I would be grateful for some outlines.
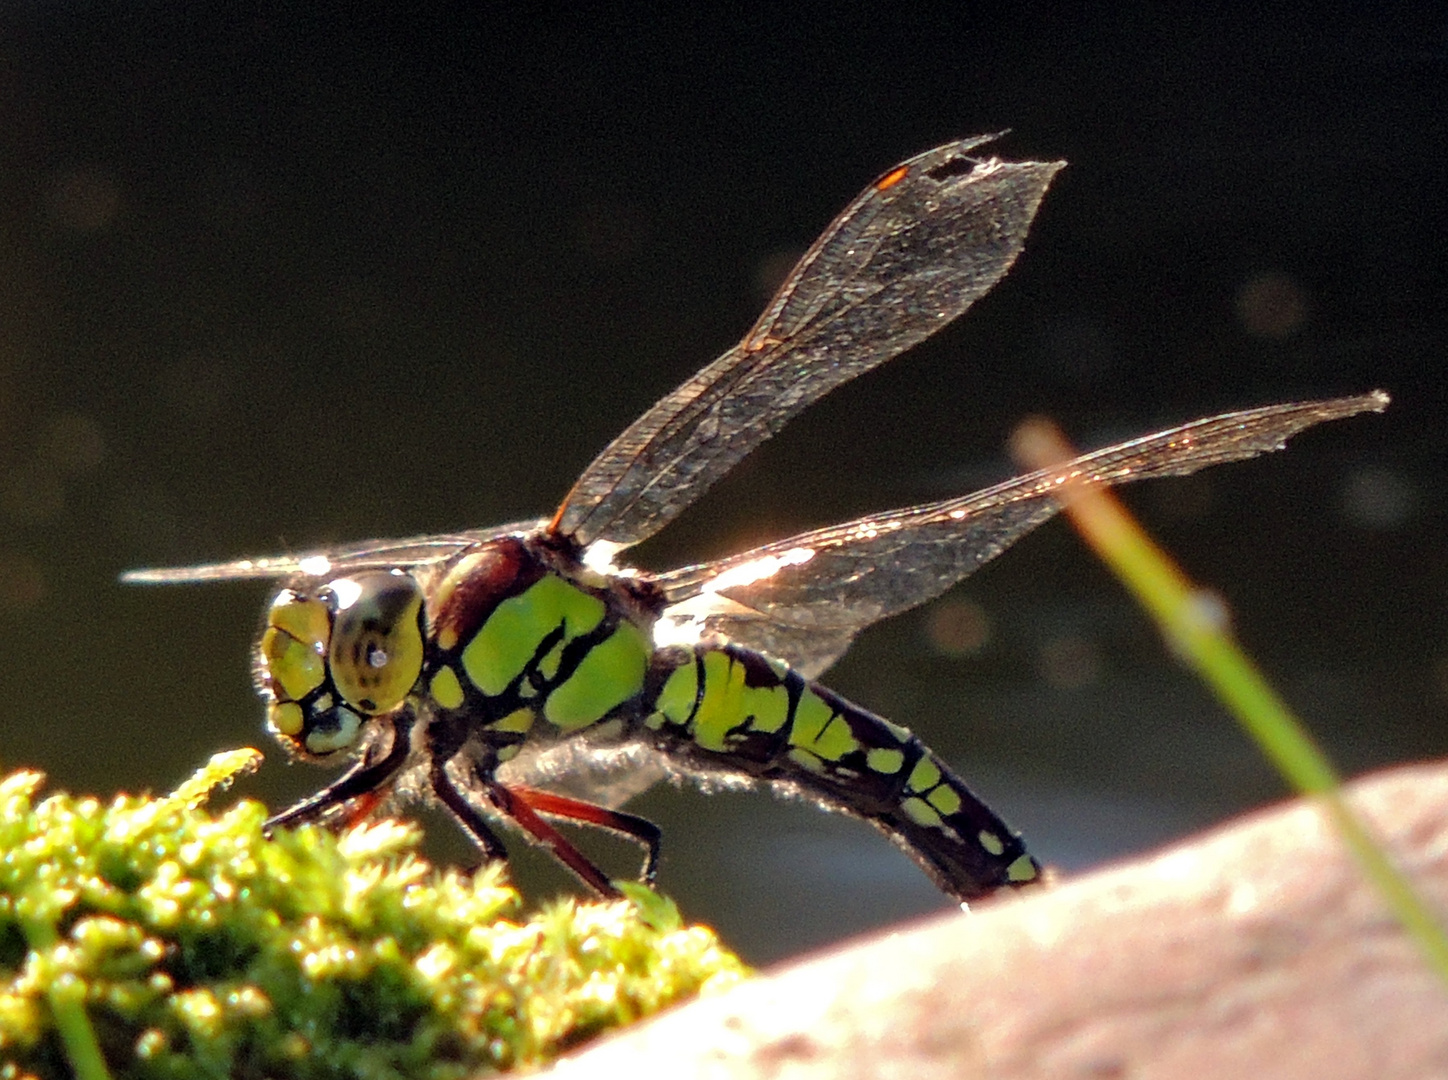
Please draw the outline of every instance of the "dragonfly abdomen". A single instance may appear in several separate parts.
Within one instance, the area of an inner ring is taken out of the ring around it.
[[[653,698],[643,722],[660,748],[692,771],[740,774],[786,786],[827,805],[872,822],[900,845],[945,892],[966,901],[1007,885],[1023,885],[1037,878],[1040,868],[1017,835],[973,793],[959,777],[912,732],[863,709],[772,658],[733,644],[666,649],[654,657],[649,680]]]

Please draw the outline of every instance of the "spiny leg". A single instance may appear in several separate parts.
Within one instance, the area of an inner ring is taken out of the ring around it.
[[[432,791],[480,848],[485,863],[507,861],[507,851],[483,816],[464,793],[460,791],[446,772],[445,761],[434,759],[430,768],[429,775]]]
[[[372,747],[340,778],[320,791],[268,819],[263,826],[264,833],[269,836],[274,829],[318,822],[330,811],[354,799],[363,799],[362,805],[347,813],[335,829],[343,828],[365,817],[381,800],[380,790],[388,784],[402,768],[409,754],[408,733],[412,724],[410,720],[393,722],[391,742],[386,753],[374,760]]]
[[[525,796],[492,778],[479,777],[489,798],[499,810],[513,821],[540,845],[546,848],[560,861],[603,898],[612,900],[624,898],[606,874],[551,825],[544,821]]]
[[[539,815],[544,813],[599,826],[628,835],[648,848],[644,879],[652,885],[662,833],[653,823],[638,817],[536,789],[507,786],[478,770],[474,778],[493,805],[540,845],[544,847],[594,891],[606,899],[623,898],[606,874]],[[506,861],[506,850],[483,815],[446,772],[444,761],[435,760],[430,771],[432,790],[483,851],[484,862]]]
[[[605,899],[621,899],[622,895],[612,884],[605,874],[565,838],[540,818],[526,802],[494,779],[478,774],[477,779],[488,798],[497,808]],[[443,762],[435,760],[430,774],[433,791],[481,848],[485,862],[507,861],[506,850],[483,816],[447,774]]]
[[[601,828],[626,836],[646,849],[646,859],[640,879],[652,888],[656,879],[662,837],[662,833],[658,826],[645,818],[543,790],[519,785],[510,785],[508,790],[538,813]]]

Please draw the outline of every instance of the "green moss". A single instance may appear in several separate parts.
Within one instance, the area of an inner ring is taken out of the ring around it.
[[[556,902],[522,922],[518,895],[492,869],[472,876],[433,869],[416,854],[417,830],[393,821],[357,828],[339,837],[313,827],[263,838],[264,807],[246,800],[216,814],[203,807],[210,792],[260,757],[243,750],[219,757],[168,799],[119,796],[110,805],[60,792],[37,802],[42,775],[19,771],[0,784],[0,1080],[27,1077],[270,1077],[451,1077],[541,1063],[598,1033],[640,1018],[701,990],[738,981],[744,968],[704,927],[683,927],[668,904]]]

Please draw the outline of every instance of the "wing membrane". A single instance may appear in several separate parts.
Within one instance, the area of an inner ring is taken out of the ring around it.
[[[1055,494],[1065,482],[1112,485],[1140,479],[1186,475],[1208,466],[1249,458],[1283,446],[1287,438],[1318,423],[1387,407],[1388,395],[1378,392],[1354,397],[1270,406],[1207,418],[1090,453],[1061,466],[1024,475],[970,495],[888,512],[801,534],[732,557],[659,575],[656,580],[673,604],[665,618],[701,620],[705,628],[788,661],[808,675],[817,675],[845,650],[857,632],[876,621],[932,599],[1000,553],[1061,509]]]
[[[801,260],[756,325],[740,343],[665,397],[614,440],[581,476],[555,515],[554,527],[584,545],[598,541],[625,548],[653,534],[801,410],[837,386],[886,361],[955,319],[1000,279],[1021,250],[1027,228],[1053,175],[1065,162],[1008,162],[971,158],[967,153],[995,136],[980,136],[941,146],[902,163],[869,186],[832,223]]]

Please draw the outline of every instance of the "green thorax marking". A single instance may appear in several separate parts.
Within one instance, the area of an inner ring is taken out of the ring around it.
[[[601,599],[583,592],[556,576],[548,574],[519,594],[501,602],[461,651],[463,668],[474,685],[487,696],[499,696],[528,666],[545,640],[563,631],[558,641],[564,644],[594,629],[604,617],[605,605]]]
[[[549,693],[543,711],[545,718],[564,731],[576,730],[593,724],[642,691],[651,650],[648,641],[637,627],[626,621],[618,624],[613,633],[589,650],[572,674]]]
[[[474,687],[487,697],[499,697],[514,688],[521,699],[529,699],[549,722],[563,731],[575,731],[593,724],[642,692],[648,661],[652,651],[644,632],[620,615],[610,615],[605,599],[549,571],[518,593],[501,600],[461,648],[459,658],[462,671]],[[456,698],[444,676],[440,704]]]

